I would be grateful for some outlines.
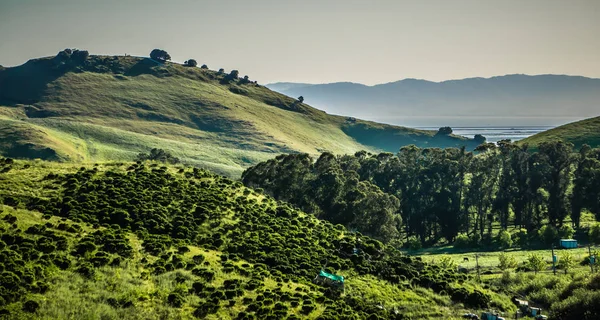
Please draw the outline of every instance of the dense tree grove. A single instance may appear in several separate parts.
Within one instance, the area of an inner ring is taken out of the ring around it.
[[[454,148],[440,149],[436,148],[422,149],[412,146],[403,147],[396,155],[390,153],[370,154],[363,151],[352,155],[336,156],[325,152],[315,162],[306,154],[283,155],[255,166],[245,171],[242,178],[246,185],[264,189],[276,198],[289,202],[324,219],[347,226],[383,240],[390,240],[402,233],[408,238],[415,237],[424,245],[436,243],[442,239],[452,243],[459,234],[466,234],[470,245],[490,245],[493,241],[502,242],[501,238],[493,239],[492,225],[498,223],[503,231],[514,225],[519,232],[512,237],[520,237],[519,246],[533,239],[533,235],[544,233],[552,240],[559,236],[572,235],[571,228],[579,229],[581,212],[586,209],[600,219],[600,150],[584,146],[577,154],[570,143],[558,142],[541,144],[537,152],[530,152],[526,146],[519,146],[505,139],[497,144],[485,143],[472,152]],[[569,215],[573,226],[563,224]]]

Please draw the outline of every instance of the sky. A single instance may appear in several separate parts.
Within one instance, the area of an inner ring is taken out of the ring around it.
[[[236,69],[261,84],[281,81],[315,83],[347,81],[372,85],[410,78],[438,81],[519,73],[530,74],[567,74],[600,78],[600,0],[375,0],[176,0],[170,1],[138,0],[0,0],[0,66],[17,66],[32,58],[54,55],[63,48],[80,48],[96,54],[147,56],[153,48],[165,49],[177,63],[192,58],[212,69]]]

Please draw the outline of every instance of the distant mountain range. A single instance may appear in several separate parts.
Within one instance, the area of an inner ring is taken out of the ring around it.
[[[343,114],[373,120],[396,124],[419,125],[410,122],[410,118],[434,117],[439,118],[510,118],[529,117],[562,118],[570,120],[592,117],[600,114],[600,79],[589,78],[580,76],[552,75],[526,75],[516,74],[489,78],[471,78],[438,82],[414,79],[406,79],[395,82],[371,86],[356,83],[344,82],[324,84],[284,83],[274,83],[266,86],[273,90],[294,97],[303,96],[306,102],[331,114]],[[527,123],[520,122],[513,125],[522,125]],[[466,125],[477,125],[479,120],[474,123]],[[531,124],[543,124],[542,121]]]

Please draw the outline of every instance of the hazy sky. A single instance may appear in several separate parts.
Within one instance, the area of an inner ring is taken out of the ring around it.
[[[346,81],[374,84],[409,78],[418,78],[436,81],[478,76],[486,77],[514,73],[539,74],[551,73],[600,77],[600,0],[473,0],[467,1],[335,0],[195,0],[168,1],[138,0],[0,0],[0,64],[6,66],[19,65],[31,58],[53,55],[66,47],[87,49],[92,54],[127,54],[145,56],[154,48],[164,48],[176,62],[192,58],[212,69],[237,69],[262,83],[285,81],[316,83]]]

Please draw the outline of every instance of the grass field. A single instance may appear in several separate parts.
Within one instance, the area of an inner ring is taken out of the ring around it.
[[[447,264],[450,259],[458,269],[466,269],[468,273],[480,281],[485,287],[528,302],[530,306],[541,308],[543,314],[553,319],[597,319],[598,313],[594,305],[598,295],[598,285],[600,281],[600,273],[597,264],[592,271],[589,264],[580,262],[587,261],[589,254],[588,248],[578,248],[574,249],[554,249],[559,262],[567,251],[577,264],[566,272],[558,267],[555,273],[552,267],[552,250],[514,250],[490,252],[470,252],[452,253],[450,248],[448,253],[438,253],[428,254],[422,251],[420,256],[424,261],[435,264],[440,263]],[[531,255],[537,255],[542,257],[545,263],[545,269],[538,272],[519,270],[526,264],[526,260]],[[512,258],[518,263],[517,268],[510,268],[502,271],[499,267],[499,256],[503,253]],[[502,315],[507,319],[516,319],[517,315],[513,313],[506,313]],[[598,252],[600,247],[591,247],[592,252]],[[479,267],[479,276],[477,276],[477,263]],[[524,318],[523,313],[518,318]]]
[[[515,259],[519,265],[523,264],[531,254],[542,256],[546,262],[548,266],[542,273],[552,273],[551,265],[552,261],[552,249],[540,250],[524,250],[516,249],[504,251],[478,252],[462,252],[452,253],[449,247],[449,253],[436,253],[430,254],[423,251],[419,252],[418,256],[422,257],[424,261],[428,261],[434,263],[444,257],[449,257],[455,262],[458,267],[469,269],[471,272],[475,272],[477,260],[482,271],[490,271],[497,274],[503,272],[498,268],[499,262],[499,256],[503,253]],[[555,249],[554,254],[560,259],[562,254],[566,252],[572,255],[574,259],[578,262],[582,261],[589,256],[587,247],[572,249]],[[573,270],[590,270],[589,266],[583,266],[579,265]],[[592,251],[600,249],[600,246],[591,246]]]

